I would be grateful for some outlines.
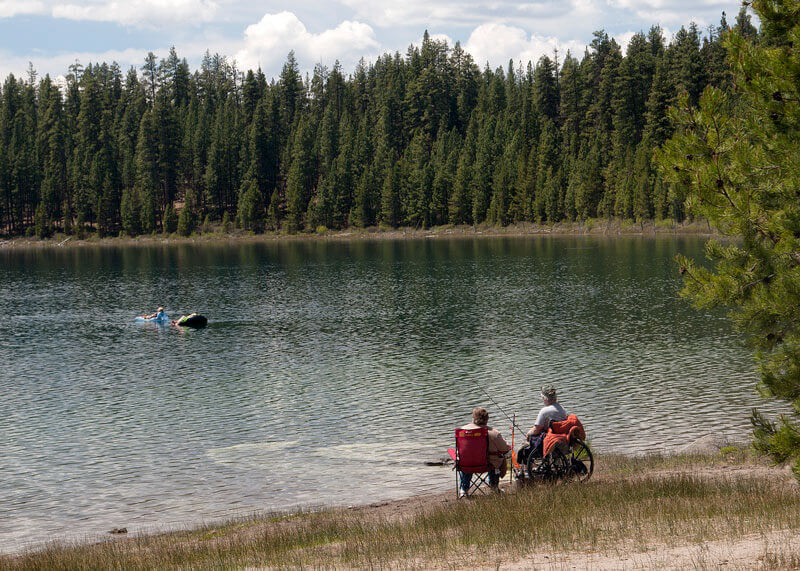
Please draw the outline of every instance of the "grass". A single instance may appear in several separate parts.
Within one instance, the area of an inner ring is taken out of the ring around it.
[[[603,455],[603,470],[607,473],[621,475],[628,475],[646,473],[662,470],[691,469],[689,468],[740,466],[746,465],[753,466],[770,466],[769,461],[762,456],[757,455],[753,448],[742,448],[735,446],[724,446],[717,455],[701,454],[653,454],[641,456],[609,455]]]
[[[432,236],[454,237],[548,235],[574,235],[591,234],[595,235],[642,234],[649,236],[655,234],[684,235],[708,234],[711,230],[705,222],[646,221],[642,225],[631,220],[590,218],[583,221],[562,222],[551,224],[542,224],[523,222],[502,227],[481,224],[477,226],[462,225],[458,226],[446,225],[429,228],[393,227],[381,225],[364,228],[349,228],[341,230],[333,230],[322,227],[307,231],[291,232],[285,227],[259,234],[235,228],[231,222],[227,226],[218,222],[198,226],[188,238],[173,234],[156,233],[135,236],[101,237],[93,230],[81,228],[67,244],[71,247],[83,245],[120,245],[161,243],[165,240],[176,243],[190,242],[198,240],[205,241],[227,242],[261,240],[307,240],[311,239],[338,240],[421,238]],[[57,233],[50,238],[40,239],[32,235],[10,237],[4,236],[0,230],[0,241],[16,247],[47,247],[60,245],[67,236]]]
[[[800,491],[790,480],[754,474],[735,478],[720,470],[716,477],[699,476],[696,467],[757,466],[748,452],[703,459],[693,457],[603,458],[604,469],[597,479],[582,485],[551,485],[528,488],[494,497],[455,502],[432,502],[403,518],[387,519],[386,512],[357,511],[340,509],[231,522],[190,531],[129,538],[89,545],[52,545],[42,550],[14,557],[0,557],[0,569],[91,569],[228,568],[255,566],[298,567],[473,566],[514,554],[530,553],[544,546],[555,552],[628,552],[654,545],[671,546],[768,533],[777,530],[800,529]],[[800,554],[779,550],[766,554],[777,566],[797,565]]]

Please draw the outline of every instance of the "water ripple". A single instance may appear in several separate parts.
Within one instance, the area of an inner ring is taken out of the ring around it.
[[[485,397],[484,389],[524,426],[532,423],[539,404],[538,387],[547,382],[558,386],[567,409],[582,416],[597,451],[641,452],[676,448],[701,431],[745,437],[750,407],[762,404],[754,393],[755,374],[750,356],[721,314],[698,313],[677,297],[679,285],[672,259],[678,251],[702,257],[702,241],[694,239],[566,238],[313,243],[0,251],[0,383],[4,397],[0,402],[0,552],[59,536],[86,538],[123,525],[131,531],[185,525],[256,511],[314,505],[360,503],[452,487],[452,472],[422,463],[441,456],[474,405],[488,406],[494,424],[508,436],[508,422]],[[211,317],[208,329],[192,332],[132,320],[133,316],[160,305],[174,315],[197,310]]]

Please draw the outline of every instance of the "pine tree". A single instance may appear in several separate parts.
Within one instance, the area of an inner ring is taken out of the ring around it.
[[[177,231],[182,236],[189,236],[197,226],[199,215],[197,204],[197,192],[193,189],[189,189],[184,198],[184,204],[178,217]],[[209,224],[204,225],[209,227]]]
[[[171,234],[177,232],[178,222],[178,216],[175,211],[172,204],[168,203],[165,209],[163,220],[163,232],[166,234]]]
[[[305,225],[305,218],[314,182],[313,143],[314,138],[313,127],[301,118],[296,131],[292,148],[290,165],[287,177],[286,199],[287,203],[287,220],[291,230],[301,230]]]
[[[157,207],[158,180],[158,166],[156,154],[157,142],[157,131],[151,110],[148,109],[142,117],[137,141],[136,160],[136,181],[134,187],[135,198],[131,196],[131,205],[139,203],[141,231],[145,233],[154,233],[157,228]],[[135,229],[135,225],[130,224],[128,228]]]
[[[124,232],[130,236],[135,236],[141,233],[142,229],[142,224],[141,213],[142,209],[139,197],[138,189],[135,187],[124,187],[121,199],[121,222]]]
[[[269,197],[275,186],[275,175],[277,156],[274,137],[274,127],[268,123],[267,103],[262,99],[255,109],[252,122],[249,130],[249,166],[243,180],[243,184],[239,193],[238,214],[239,226],[256,231],[263,231],[266,221],[266,211]]]
[[[153,52],[148,52],[142,69],[146,87],[147,101],[151,107],[154,103],[156,98],[156,94],[158,86],[158,69],[157,58]]]
[[[281,123],[287,131],[294,122],[296,111],[303,106],[304,90],[298,65],[295,56],[294,51],[290,51],[281,73],[279,82],[280,92]]]
[[[400,183],[398,174],[400,169],[396,156],[393,150],[389,156],[385,179],[382,186],[381,197],[381,210],[379,219],[381,223],[391,227],[397,227],[400,220],[400,202],[399,189]]]
[[[449,222],[455,225],[472,223],[472,198],[471,194],[473,165],[475,160],[475,141],[477,126],[477,120],[470,121],[470,127],[465,141],[459,153],[455,176],[454,185],[448,206]]]
[[[491,198],[491,191],[492,179],[495,161],[495,128],[497,123],[494,116],[488,116],[480,130],[480,135],[477,141],[474,167],[472,171],[470,192],[472,205],[472,220],[475,225],[485,222]]]
[[[697,109],[689,107],[690,95],[684,93],[673,116],[681,128],[658,155],[663,174],[671,182],[689,187],[689,207],[708,219],[718,231],[737,240],[708,242],[707,253],[714,262],[713,269],[680,256],[679,261],[685,284],[683,293],[701,308],[720,306],[729,308],[732,319],[741,330],[747,333],[756,351],[761,377],[760,389],[764,395],[790,402],[794,411],[773,422],[757,411],[752,414],[756,447],[768,453],[778,462],[794,461],[794,474],[800,479],[800,337],[798,309],[800,305],[800,207],[797,196],[800,179],[796,165],[800,164],[800,54],[792,47],[800,36],[800,14],[793,3],[754,0],[752,4],[765,30],[773,31],[769,42],[755,42],[745,30],[736,30],[725,39],[738,91],[730,94],[712,86],[706,89]]]
[[[646,138],[641,141],[637,148],[634,159],[632,173],[633,194],[632,199],[633,216],[637,221],[642,222],[653,218],[653,176],[650,158],[652,154],[652,148],[650,140]]]
[[[41,209],[40,216],[41,228],[37,230],[37,234],[41,236],[49,234],[55,222],[62,217],[62,206],[66,198],[67,192],[66,154],[64,127],[62,113],[62,103],[60,92],[56,91],[49,96],[51,97],[40,128],[43,135],[43,146],[41,156],[44,165],[40,204]]]
[[[74,206],[80,222],[94,222],[98,200],[97,191],[102,185],[104,179],[103,175],[95,176],[93,181],[91,168],[95,162],[95,157],[101,149],[103,114],[100,86],[89,68],[84,74],[82,78],[84,85],[77,122],[77,134],[73,152],[72,185],[74,189]]]
[[[331,69],[320,63],[304,82],[295,55],[290,53],[278,79],[268,82],[261,69],[240,72],[232,60],[207,52],[195,74],[173,48],[162,61],[149,52],[138,75],[133,67],[124,75],[116,64],[69,65],[63,92],[47,77],[38,82],[33,67],[23,81],[9,76],[0,91],[0,232],[16,234],[35,230],[44,235],[63,224],[65,231],[77,222],[79,233],[96,227],[101,233],[152,231],[161,227],[168,204],[179,211],[180,232],[186,233],[206,216],[219,221],[226,213],[248,228],[312,229],[320,219],[326,227],[368,226],[379,221],[415,225],[503,223],[591,216],[684,217],[695,214],[684,206],[687,187],[651,170],[642,141],[648,139],[648,149],[658,148],[673,132],[666,110],[684,90],[692,104],[707,84],[733,90],[723,40],[728,27],[724,17],[704,35],[695,25],[683,28],[668,46],[659,27],[633,36],[624,55],[615,41],[600,30],[581,59],[568,52],[561,67],[556,56],[481,71],[458,43],[452,48],[426,34],[421,46],[411,46],[405,54],[384,54],[371,64],[362,60],[347,78],[337,61]],[[759,33],[744,10],[733,25],[739,34],[770,46],[782,45],[787,26],[768,19]],[[263,139],[255,159],[251,134],[260,104],[265,116],[257,120]]]
[[[532,217],[539,222],[549,220],[547,212],[548,194],[552,195],[555,191],[554,186],[559,183],[554,178],[559,168],[558,161],[559,157],[557,136],[558,132],[555,125],[548,119],[544,124],[537,151],[537,169],[535,181],[535,192],[533,199]],[[550,195],[551,208],[556,207],[553,203],[554,197]]]

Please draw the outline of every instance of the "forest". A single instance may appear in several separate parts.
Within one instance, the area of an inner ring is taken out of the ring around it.
[[[505,225],[528,221],[547,224],[593,218],[682,221],[693,214],[686,207],[686,186],[664,180],[653,164],[653,153],[674,134],[669,110],[684,93],[693,106],[708,85],[730,91],[732,76],[721,39],[729,28],[724,12],[719,24],[702,31],[694,23],[680,29],[668,43],[660,26],[633,36],[625,49],[600,30],[583,54],[554,54],[532,62],[482,69],[458,43],[451,47],[427,35],[404,53],[384,54],[371,64],[362,60],[348,76],[337,62],[330,68],[320,64],[305,77],[291,52],[278,78],[268,79],[261,70],[240,71],[227,57],[207,53],[196,71],[172,49],[164,60],[149,52],[140,69],[121,70],[117,63],[72,64],[63,82],[39,76],[31,66],[25,79],[8,75],[0,90],[0,234],[46,237],[55,233],[109,236],[176,232],[185,236],[210,223],[253,231],[297,232],[374,226]],[[758,38],[759,32],[743,8],[732,25],[746,38]]]

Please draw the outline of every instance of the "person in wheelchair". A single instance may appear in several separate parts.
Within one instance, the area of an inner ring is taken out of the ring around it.
[[[540,410],[534,425],[526,434],[529,444],[518,451],[517,456],[517,462],[523,464],[527,461],[530,454],[535,458],[541,458],[543,451],[543,446],[544,438],[552,422],[557,422],[566,420],[568,415],[562,406],[558,403],[557,392],[553,386],[546,385],[541,388],[541,397],[544,406]]]
[[[488,426],[489,414],[487,410],[481,407],[477,407],[472,412],[473,423],[461,426],[462,429],[473,430],[486,426],[488,430],[489,463],[494,469],[488,473],[489,486],[497,490],[501,478],[506,474],[507,469],[506,454],[510,451],[510,447],[506,442],[499,431],[493,428]],[[460,481],[461,495],[467,495],[467,491],[469,490],[472,477],[470,473],[461,472]]]

